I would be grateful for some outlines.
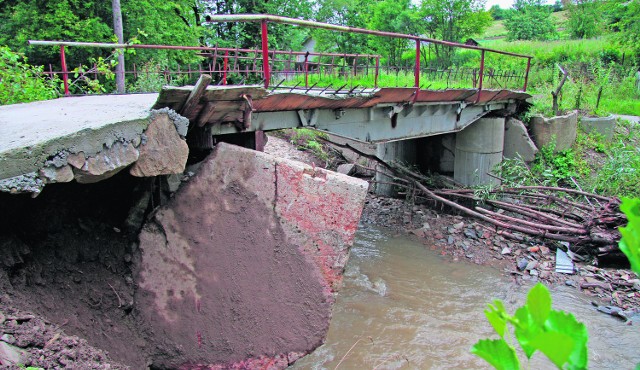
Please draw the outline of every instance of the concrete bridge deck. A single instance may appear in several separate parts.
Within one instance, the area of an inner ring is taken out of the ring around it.
[[[24,178],[0,186],[5,192],[14,189],[32,191],[31,183],[41,177],[44,168],[58,169],[67,164],[67,156],[81,152],[88,157],[110,148],[116,143],[133,143],[137,148],[148,125],[151,109],[169,108],[179,113],[191,122],[191,126],[204,128],[212,135],[220,135],[298,127],[311,127],[344,137],[366,142],[385,142],[460,131],[476,120],[491,112],[513,109],[518,103],[531,96],[525,93],[506,90],[484,90],[479,97],[477,90],[470,89],[433,91],[410,88],[392,88],[334,91],[323,89],[282,89],[270,90],[257,86],[210,86],[201,89],[188,87],[167,87],[159,94],[114,95],[74,97],[0,107],[0,180],[28,175],[29,180],[23,184]],[[179,133],[185,137],[189,121],[177,119],[174,123]]]

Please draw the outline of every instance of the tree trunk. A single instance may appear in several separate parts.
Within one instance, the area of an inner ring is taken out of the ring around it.
[[[119,48],[118,53],[118,62],[116,66],[116,87],[117,93],[121,94],[125,93],[125,69],[124,50]],[[114,25],[114,31],[119,43],[122,44],[124,43],[123,32],[122,15],[121,11],[120,0],[112,0],[113,19]]]

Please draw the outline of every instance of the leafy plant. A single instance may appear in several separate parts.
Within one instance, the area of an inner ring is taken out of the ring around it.
[[[638,274],[640,274],[640,198],[623,198],[620,207],[621,211],[627,216],[628,222],[627,226],[619,229],[622,236],[619,245],[620,250],[626,255],[630,262],[632,270]]]
[[[0,105],[20,103],[42,100],[52,99],[58,96],[57,80],[48,78],[44,75],[42,67],[35,67],[28,64],[25,57],[21,54],[12,52],[7,46],[0,46]]]
[[[321,143],[319,138],[325,138],[328,136],[321,132],[312,129],[304,128],[299,128],[294,130],[289,140],[293,144],[300,150],[306,150],[311,152],[318,158],[326,162],[329,158],[328,154]]]
[[[513,329],[516,339],[528,360],[538,351],[542,352],[549,360],[559,368],[578,369],[587,369],[587,347],[588,335],[586,327],[582,323],[578,322],[572,314],[557,310],[551,310],[552,300],[548,289],[543,285],[538,283],[529,291],[525,305],[517,309],[514,315],[508,315],[502,301],[496,299],[485,311],[486,317],[501,339],[484,339],[479,341],[472,347],[471,352],[484,359],[497,369],[520,369],[520,362],[515,348],[511,343],[509,324]]]

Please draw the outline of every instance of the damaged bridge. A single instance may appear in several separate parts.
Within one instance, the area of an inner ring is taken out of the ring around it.
[[[504,131],[504,118],[527,94],[508,91],[484,91],[480,97],[475,90],[435,91],[395,88],[342,93],[316,90],[300,91],[273,91],[257,86],[207,86],[207,77],[202,77],[200,86],[177,88],[166,87],[160,94],[121,95],[76,97],[0,107],[0,191],[13,194],[28,193],[36,196],[54,184],[73,182],[88,184],[105,181],[124,170],[135,178],[164,178],[175,193],[158,207],[149,209],[149,200],[142,200],[147,220],[133,229],[137,235],[131,268],[134,282],[133,306],[136,313],[135,330],[144,334],[137,349],[155,368],[283,368],[321,344],[328,328],[332,307],[368,188],[364,181],[225,143],[259,149],[263,131],[299,127],[309,127],[356,140],[378,144],[383,148],[413,138],[463,132],[485,120],[495,130],[486,135],[476,129],[472,136],[494,138],[493,133]]]
[[[527,61],[523,92],[506,88],[483,89],[485,52],[509,53],[411,36],[336,26],[272,16],[244,16],[211,16],[212,21],[261,21],[263,85],[226,85],[228,49],[222,66],[222,85],[211,86],[212,76],[203,73],[195,86],[165,87],[159,94],[84,96],[0,107],[0,203],[5,214],[0,214],[0,253],[6,268],[0,270],[0,286],[18,298],[32,290],[35,296],[59,294],[54,301],[21,299],[20,307],[36,312],[77,335],[86,336],[92,345],[107,349],[131,368],[175,369],[283,369],[323,343],[368,188],[366,181],[261,153],[267,131],[304,126],[367,145],[382,159],[425,163],[430,169],[453,173],[455,179],[466,184],[493,182],[486,174],[508,150],[504,131],[518,132],[507,120],[529,96],[525,93],[530,57]],[[309,52],[303,53],[305,86],[286,87],[270,83],[290,71],[271,71],[279,54],[268,50],[267,21],[415,40],[416,46],[415,87],[378,87],[379,55],[375,65],[375,88],[320,88],[308,83]],[[473,88],[433,90],[420,86],[420,52],[423,41],[479,50],[482,66],[473,75]],[[216,66],[217,48],[190,47],[211,53]],[[121,49],[154,46],[100,44]],[[64,70],[64,47],[80,43],[53,42],[60,46]],[[255,69],[258,64],[258,49],[250,51]],[[90,216],[89,222],[78,217],[80,207]],[[96,216],[115,207],[116,211],[103,219]],[[61,72],[66,85],[69,71]],[[391,190],[377,187],[376,191],[386,193]]]

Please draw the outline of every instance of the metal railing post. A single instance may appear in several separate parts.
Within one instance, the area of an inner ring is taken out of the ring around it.
[[[305,87],[307,87],[309,86],[308,79],[308,61],[309,53],[306,53],[304,59],[304,64],[305,82]]]
[[[478,88],[477,98],[476,99],[476,103],[480,101],[481,94],[483,85],[484,63],[485,65],[485,50],[481,50],[481,60],[479,73]]]
[[[421,87],[420,86],[420,66],[421,60],[420,62],[421,54],[420,56],[421,51],[420,47],[421,43],[420,39],[416,39],[416,51],[415,68],[414,72],[415,76],[415,82],[414,86],[417,88]]]
[[[524,84],[523,88],[523,92],[526,92],[527,88],[529,72],[530,72],[531,58],[528,58],[527,61],[527,68],[526,68]]]
[[[374,83],[374,87],[377,88],[378,88],[379,66],[380,58],[380,57],[376,57],[375,60],[375,64]]]
[[[269,53],[268,44],[268,35],[267,20],[263,19],[261,22],[261,33],[262,45],[263,67],[263,72],[265,81],[264,84],[265,88],[269,88],[270,78],[270,71],[269,60],[268,51]]]
[[[228,60],[229,50],[225,51],[225,55],[223,61],[223,76],[222,83],[223,85],[227,85],[227,74],[228,64]]]
[[[69,88],[68,77],[68,73],[65,55],[65,47],[66,46],[62,45],[60,47],[60,51],[61,65],[63,77],[64,90],[64,94],[65,96],[69,96],[70,95]]]

